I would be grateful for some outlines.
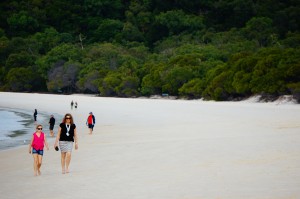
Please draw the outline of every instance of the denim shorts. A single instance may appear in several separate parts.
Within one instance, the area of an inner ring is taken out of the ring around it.
[[[32,149],[32,154],[36,154],[44,156],[43,155],[43,150],[37,150],[33,148]]]

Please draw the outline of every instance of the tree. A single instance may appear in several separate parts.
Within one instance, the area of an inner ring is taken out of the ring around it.
[[[286,38],[281,41],[280,43],[286,48],[298,48],[296,47],[300,46],[300,33],[295,33],[289,32],[288,34],[287,32]]]
[[[21,51],[23,52],[15,53],[10,54],[6,60],[6,62],[5,66],[8,71],[10,68],[19,67],[24,67],[28,66],[33,65],[36,59],[36,57],[28,53],[29,52]]]
[[[24,67],[21,67],[17,68],[12,68],[8,73],[6,77],[7,79],[6,88],[10,91],[19,92],[30,91],[28,92],[33,91],[32,83],[33,83],[35,79],[34,77],[35,75],[33,71],[28,68]]]
[[[261,46],[266,46],[270,44],[270,37],[271,35],[276,33],[274,27],[273,29],[272,19],[265,17],[255,17],[253,18],[247,22],[245,29],[244,27],[243,29],[245,37],[251,40],[256,40],[259,44]]]
[[[191,15],[186,14],[181,10],[176,10],[174,11],[168,11],[164,13],[162,13],[157,16],[156,15],[155,21],[156,23],[166,27],[169,31],[169,35],[174,35],[180,33],[184,31],[191,31],[200,30],[204,28],[206,26],[204,26],[202,17]]]
[[[37,66],[38,64],[38,69],[41,74],[46,78],[48,78],[47,76],[47,72],[51,70],[57,63],[59,64],[67,62],[80,62],[81,60],[82,55],[83,55],[80,49],[73,45],[69,44],[61,44],[50,51],[44,56],[40,58],[36,61]]]
[[[129,22],[125,22],[127,23],[124,23],[123,29],[122,31],[121,38],[127,41],[132,41],[143,42],[144,40],[144,36],[143,34],[136,26]],[[123,40],[119,41],[122,42],[122,41]]]
[[[295,99],[296,99],[299,104],[300,102],[300,82],[296,82],[298,83],[292,83],[287,85],[288,88],[290,89],[291,93]]]
[[[3,36],[1,36],[0,39],[0,65],[4,65],[7,57],[9,54],[10,53],[8,49],[9,49],[9,39],[7,37]]]
[[[101,96],[116,96],[117,94],[117,88],[120,84],[121,82],[121,74],[114,72],[109,72],[105,78],[104,78],[102,83],[99,87],[99,89]]]
[[[103,19],[93,34],[93,42],[101,42],[106,41],[111,42],[119,38],[122,30],[123,28],[123,24],[120,20],[108,19]]]
[[[77,81],[76,85],[78,89],[82,92],[87,93],[99,93],[98,88],[101,83],[103,79],[101,76],[101,72],[94,70],[86,74]]]
[[[189,98],[201,98],[201,97],[203,90],[204,89],[202,80],[198,78],[194,78],[196,79],[193,79],[184,84],[183,85],[178,91],[180,96],[187,96]]]
[[[122,76],[120,84],[116,88],[117,95],[121,97],[135,97],[139,95],[138,90],[139,82],[139,78],[136,76],[129,76],[123,75],[125,76]]]
[[[49,71],[47,80],[48,78],[47,86],[49,91],[52,92],[56,92],[61,91],[65,93],[72,93],[77,90],[76,84],[77,80],[77,75],[79,68],[78,64],[69,62],[65,63],[62,60],[61,62],[57,62],[53,68]]]
[[[14,14],[7,19],[7,22],[9,26],[10,30],[10,34],[14,36],[28,36],[28,35],[33,33],[36,31],[38,31],[39,25],[38,21],[32,17],[31,17],[27,11],[21,11],[18,13]]]
[[[233,27],[237,27],[238,28],[243,27],[245,23],[255,15],[255,5],[253,1],[251,0],[220,0],[222,1],[217,1],[211,2],[211,9],[208,10],[207,19],[209,24],[213,27],[220,31],[228,30],[229,29]]]
[[[225,71],[214,77],[212,81],[211,81],[204,91],[206,98],[215,100],[220,101],[227,100],[233,90],[231,86],[231,81],[233,74],[233,72],[231,71],[226,71],[225,69]]]
[[[61,43],[63,42],[63,37],[65,38],[68,36],[65,34],[60,34],[55,28],[51,27],[50,28],[46,28],[43,32],[38,32],[34,34],[31,38],[34,42],[35,40],[37,44],[38,52],[41,54],[45,54],[55,47],[56,47]],[[64,39],[67,40],[69,39]]]
[[[149,72],[142,78],[141,87],[141,94],[147,96],[157,94],[161,95],[162,91],[162,80],[161,75],[163,72],[166,65],[162,63],[147,63],[149,64],[145,64],[144,67]]]
[[[286,58],[282,57],[282,53],[280,49],[268,48],[270,49],[264,49],[260,51],[257,55],[258,59],[257,63],[253,69],[252,77],[250,83],[251,91],[254,93],[261,93],[272,94],[277,95],[285,91],[284,76],[285,72],[279,68],[278,67],[278,62],[279,64],[282,59]]]
[[[234,74],[232,82],[232,85],[234,89],[235,90],[233,91],[242,96],[249,96],[252,94],[251,89],[250,82],[252,78],[252,74],[255,66],[256,66],[258,60],[259,59],[255,57],[255,54],[243,53],[238,53],[234,55],[233,55],[231,59],[228,64],[231,68],[233,70]]]
[[[85,0],[84,2],[83,9],[84,7],[83,11],[86,13],[89,13],[90,16],[100,16],[103,18],[121,18],[123,12],[124,6],[121,0]]]
[[[191,69],[186,67],[182,67],[176,66],[172,68],[164,72],[165,73],[161,76],[162,80],[162,91],[163,93],[167,93],[171,95],[178,95],[178,90],[182,85],[186,83],[193,78],[193,73]]]

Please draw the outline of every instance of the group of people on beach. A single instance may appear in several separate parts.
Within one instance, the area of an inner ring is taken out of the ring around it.
[[[50,119],[48,123],[49,123],[50,136],[53,137],[54,137],[54,133],[53,131],[55,123],[55,119],[53,114],[52,116],[51,114]],[[36,108],[34,111],[33,118],[34,116],[34,122],[36,125],[37,121],[37,113],[38,115],[37,110]]]
[[[72,115],[68,112],[64,117],[58,128],[58,132],[55,140],[54,147],[56,151],[61,150],[61,160],[62,174],[69,173],[69,168],[73,146],[75,141],[75,150],[79,149],[78,148],[78,136],[76,130],[76,126],[73,119]],[[42,159],[45,145],[48,151],[49,147],[46,137],[45,133],[42,131],[43,127],[40,123],[36,125],[36,130],[33,134],[29,146],[29,153],[33,155],[34,163],[34,176],[41,175],[40,169],[42,164]],[[92,133],[95,123],[95,117],[92,112],[90,112],[86,123],[90,131],[89,134],[93,134]],[[51,137],[54,137],[54,133],[53,131],[55,123],[55,119],[52,114],[49,121],[50,126],[49,128]],[[36,118],[35,121],[36,123]]]

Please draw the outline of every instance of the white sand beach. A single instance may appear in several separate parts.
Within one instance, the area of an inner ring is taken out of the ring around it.
[[[248,101],[240,102],[209,102],[198,100],[135,99],[105,98],[82,95],[63,95],[12,93],[0,92],[0,106],[4,107],[43,111],[50,114],[55,113],[63,115],[69,112],[73,115],[79,136],[79,150],[73,151],[69,174],[61,174],[60,159],[60,153],[53,149],[54,139],[49,139],[50,151],[45,150],[41,176],[33,176],[33,158],[28,152],[28,146],[23,146],[8,150],[0,151],[0,197],[4,199],[30,199],[34,198],[49,199],[99,198],[106,199],[293,199],[300,198],[300,105],[285,103],[253,103]],[[91,110],[96,117],[96,124],[93,135],[88,135],[88,129],[85,125],[86,118]],[[78,108],[71,110],[70,105],[71,100],[78,101]]]

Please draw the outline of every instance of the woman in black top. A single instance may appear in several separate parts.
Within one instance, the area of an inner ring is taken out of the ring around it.
[[[73,142],[75,141],[75,150],[79,149],[78,148],[78,141],[76,129],[76,125],[74,124],[72,115],[69,113],[67,113],[64,118],[62,123],[59,126],[57,135],[54,147],[55,149],[59,143],[59,147],[61,151],[61,160],[62,172],[63,174],[68,173],[69,173],[69,166],[71,159],[71,154],[73,146]]]

